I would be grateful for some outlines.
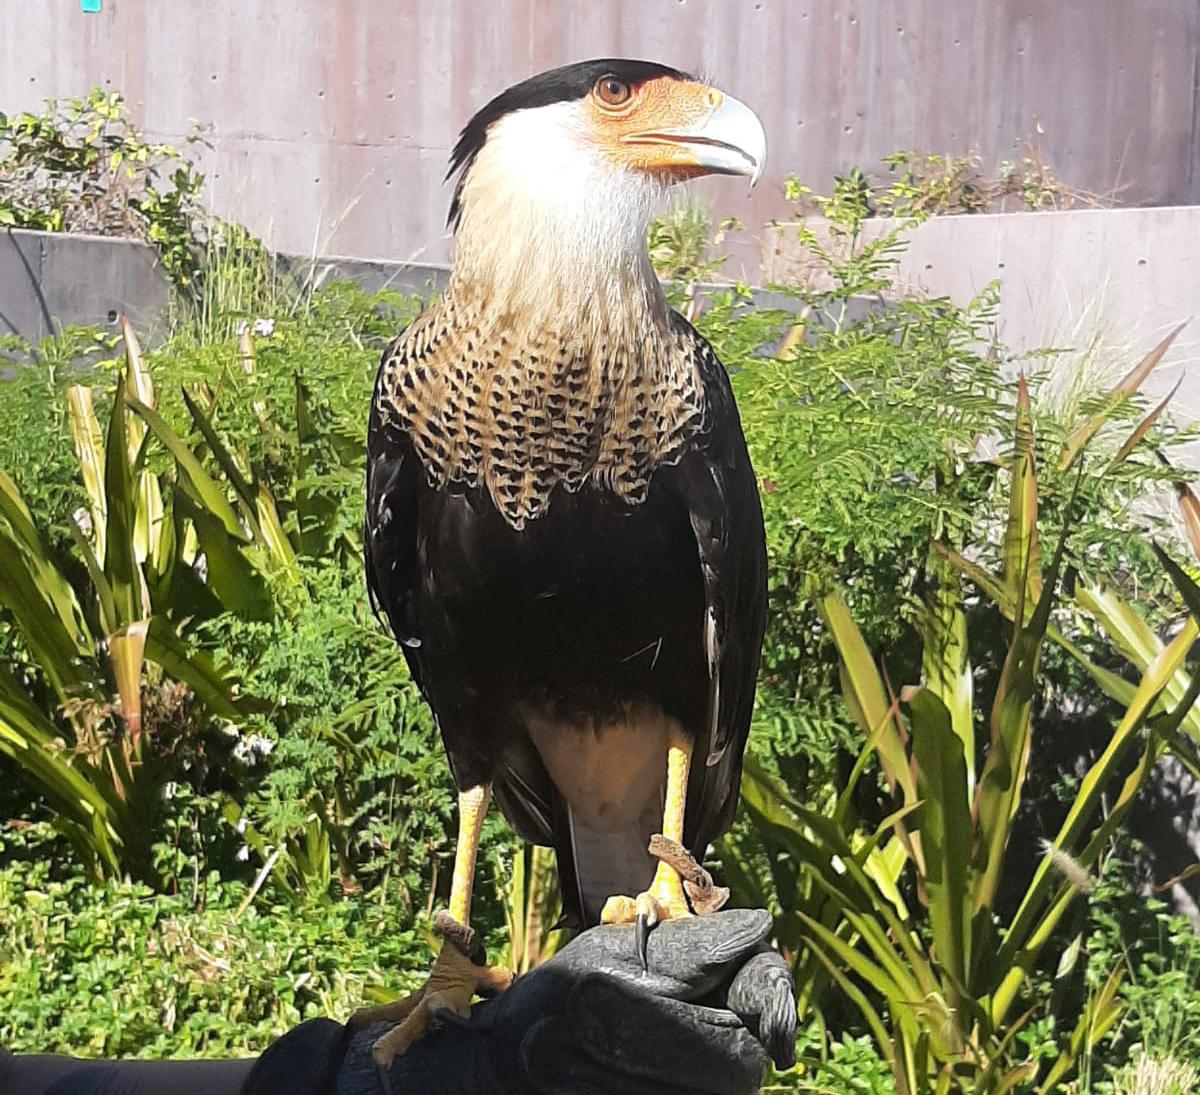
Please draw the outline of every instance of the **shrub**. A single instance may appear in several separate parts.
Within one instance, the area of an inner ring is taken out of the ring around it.
[[[385,902],[356,893],[337,900],[277,904],[250,901],[246,885],[202,874],[190,886],[184,877],[176,894],[156,894],[141,884],[115,882],[93,887],[77,877],[54,879],[48,862],[54,846],[43,841],[28,846],[28,833],[20,842],[35,859],[21,858],[14,836],[3,836],[0,851],[0,922],[7,926],[0,938],[0,1043],[15,1052],[62,1052],[92,1056],[242,1056],[259,1054],[272,1039],[304,1019],[320,1016],[345,1017],[379,993],[386,998],[415,987],[425,951],[420,935]]]
[[[165,270],[178,287],[188,290],[198,271],[199,194],[204,178],[175,146],[146,140],[129,120],[122,96],[95,87],[84,99],[48,99],[42,113],[0,114],[0,226],[130,237],[154,244]]]

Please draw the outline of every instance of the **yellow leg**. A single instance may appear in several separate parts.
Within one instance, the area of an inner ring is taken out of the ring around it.
[[[490,799],[490,786],[480,785],[459,793],[459,828],[452,880],[449,911],[453,919],[466,927],[469,923],[470,911],[478,849],[483,825]]]
[[[373,1055],[377,1065],[386,1069],[395,1055],[402,1053],[424,1034],[440,1011],[468,1017],[473,997],[478,993],[493,995],[505,990],[511,982],[512,973],[473,962],[470,950],[468,925],[479,842],[490,797],[490,787],[481,784],[459,794],[459,829],[451,888],[449,918],[456,923],[446,926],[440,913],[438,924],[446,938],[426,984],[407,998],[381,1007],[362,1010],[351,1019],[352,1026],[361,1027],[386,1022],[397,1024],[374,1043]]]
[[[679,844],[683,844],[685,810],[692,746],[684,741],[670,744],[668,751],[667,780],[663,819],[662,835]],[[688,915],[689,911],[680,876],[674,868],[660,859],[649,892],[667,914],[658,919],[675,918]]]
[[[637,944],[640,956],[645,960],[645,937],[649,928],[664,920],[682,918],[691,914],[679,873],[665,861],[660,860],[650,887],[635,898],[620,895],[609,898],[600,914],[603,923],[627,923],[634,920],[638,926]],[[688,781],[692,749],[689,742],[677,737],[668,746],[666,787],[663,814],[662,835],[682,846]]]

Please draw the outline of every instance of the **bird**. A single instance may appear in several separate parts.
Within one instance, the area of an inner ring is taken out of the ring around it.
[[[692,915],[676,862],[648,854],[655,834],[699,859],[734,820],[766,616],[766,545],[757,484],[727,373],[708,342],[669,304],[648,257],[648,228],[670,186],[705,175],[761,176],[767,135],[753,110],[713,85],[662,63],[610,58],[573,63],[526,79],[491,99],[463,127],[450,157],[455,258],[444,291],[384,350],[368,421],[364,556],[370,603],[391,628],[434,718],[458,792],[459,826],[448,921],[467,927],[482,823],[492,797],[520,838],[556,849],[565,920],[574,927],[634,922],[643,963],[647,933],[662,920]],[[428,993],[461,1014],[486,978],[450,972]],[[383,1064],[421,1033],[413,1029],[375,1045]]]

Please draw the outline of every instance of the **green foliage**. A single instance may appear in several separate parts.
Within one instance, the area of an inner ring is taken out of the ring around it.
[[[174,145],[148,141],[130,122],[122,96],[95,87],[84,99],[48,99],[42,113],[0,114],[0,225],[58,232],[80,232],[140,239],[155,245],[167,275],[180,287],[187,289],[196,277],[199,213],[198,198],[204,178]]]
[[[798,1072],[772,1078],[769,1090],[914,1091],[934,1071],[989,1091],[988,1062],[1051,1068],[1077,1059],[1108,1084],[1158,1022],[1136,994],[1160,955],[1186,966],[1184,934],[1119,961],[1116,946],[1053,977],[1046,960],[1071,951],[1084,909],[1059,869],[1095,876],[1094,805],[1107,787],[1113,828],[1152,755],[1196,732],[1194,712],[1171,728],[1194,683],[1179,654],[1188,639],[1161,640],[1181,596],[1139,530],[1136,500],[1155,487],[1173,487],[1200,540],[1200,506],[1174,469],[1145,454],[1189,439],[1137,394],[1154,353],[1120,386],[1060,383],[1083,357],[1062,351],[1018,363],[994,344],[995,288],[963,308],[942,300],[882,301],[904,233],[871,233],[878,195],[853,173],[822,204],[829,232],[796,228],[823,272],[817,288],[783,287],[795,310],[757,308],[745,286],[700,298],[693,288],[719,271],[705,217],[687,209],[655,228],[653,259],[730,369],[763,493],[771,562],[771,611],[741,822],[718,851],[737,902],[771,907],[779,945],[803,974],[807,1027]],[[10,1013],[20,1047],[151,1053],[251,1050],[303,1015],[346,1012],[381,985],[376,968],[423,966],[428,950],[412,926],[447,891],[454,801],[446,761],[395,644],[370,616],[360,576],[364,420],[378,355],[416,303],[339,284],[313,291],[240,230],[218,225],[199,247],[195,294],[165,347],[125,364],[124,399],[106,369],[83,375],[68,366],[112,353],[106,335],[75,331],[46,342],[0,386],[0,458],[35,525],[40,547],[21,556],[51,608],[56,573],[73,593],[93,647],[84,661],[99,707],[65,705],[14,608],[0,609],[0,651],[22,668],[21,691],[49,729],[40,756],[100,786],[94,755],[69,749],[89,727],[117,758],[130,742],[118,660],[147,592],[151,612],[238,682],[239,711],[217,719],[170,664],[146,670],[141,681],[143,802],[137,872],[172,896],[118,883],[89,889],[30,857],[0,828],[0,920],[24,925],[0,944],[0,1042]],[[1096,778],[1075,782],[1060,809],[1059,858],[1025,879],[1006,859],[1013,807],[1041,792],[1019,775],[1042,761],[1039,720],[1079,697],[1116,726],[1137,695],[1136,678],[1154,679]],[[546,855],[518,849],[494,816],[487,826],[475,921],[523,969],[553,948]],[[33,796],[0,778],[0,816],[74,818],[42,780]],[[1010,378],[1017,364],[1027,366],[1029,400],[1018,405]],[[106,473],[80,480],[76,444]],[[1029,905],[997,911],[1006,880]],[[891,692],[914,680],[925,685],[898,710]],[[1041,995],[1048,1007],[1021,1025],[1021,1005]],[[1059,587],[1054,612],[1034,618],[1038,599]],[[92,535],[81,540],[77,511],[90,513]],[[1112,784],[1138,758],[1134,784]],[[18,766],[0,755],[1,778]]]
[[[187,640],[194,619],[221,610],[197,572],[191,525],[168,482],[145,466],[146,428],[127,410],[126,401],[152,416],[153,388],[132,332],[125,327],[126,369],[118,381],[105,431],[94,412],[91,388],[69,388],[70,422],[88,510],[78,510],[69,526],[73,549],[69,556],[54,550],[13,480],[0,469],[0,600],[15,661],[0,673],[0,749],[55,807],[56,820],[93,876],[124,874],[155,880],[148,850],[161,812],[161,786],[194,765],[194,754],[219,721],[240,719],[246,706],[226,670]],[[226,570],[238,578],[227,587],[239,597],[237,608],[247,611],[257,572],[241,548],[244,541],[221,528],[224,559],[204,544],[213,576]]]
[[[326,290],[303,312],[268,325],[269,333],[196,344],[188,332],[158,353],[136,358],[147,398],[114,401],[114,420],[137,433],[138,474],[155,486],[156,502],[167,516],[149,528],[174,531],[161,541],[173,551],[169,584],[150,576],[153,609],[186,626],[188,638],[228,666],[242,696],[263,696],[262,704],[240,703],[235,724],[210,726],[204,764],[184,763],[192,790],[217,794],[223,806],[216,816],[194,795],[165,800],[161,789],[181,779],[180,763],[133,767],[149,785],[145,810],[138,815],[139,863],[149,862],[148,844],[173,832],[176,845],[197,854],[229,855],[231,826],[236,824],[245,867],[222,861],[235,875],[269,862],[268,889],[324,894],[335,876],[345,889],[371,885],[405,908],[426,901],[449,854],[450,780],[426,710],[418,700],[397,646],[369,616],[360,577],[363,450],[360,428],[380,348],[410,304],[393,295],[370,297],[347,285]],[[58,554],[78,558],[84,547],[73,519]],[[91,414],[92,389],[75,387],[70,396]],[[113,706],[112,743],[128,742]],[[156,734],[142,740],[156,752],[174,739]],[[173,590],[183,582],[189,599],[176,610]],[[72,424],[44,420],[41,428],[49,435]],[[94,781],[108,770],[100,765],[83,768]],[[91,497],[91,510],[105,514],[104,497]],[[37,363],[24,368],[25,378],[42,372]],[[101,433],[98,421],[84,435]]]
[[[713,280],[725,263],[727,256],[713,254],[714,250],[722,245],[727,233],[741,228],[740,222],[733,218],[722,221],[717,230],[713,232],[711,219],[704,208],[693,202],[676,206],[665,216],[654,221],[651,227],[648,243],[649,256],[659,278],[668,285],[673,302],[692,319],[694,296],[697,284]]]
[[[333,869],[346,887],[365,886],[385,894],[398,910],[423,907],[453,851],[453,784],[427,710],[410,681],[398,647],[369,614],[360,581],[343,567],[314,562],[304,570],[304,581],[279,592],[282,611],[274,621],[255,622],[226,617],[212,625],[209,632],[232,663],[245,667],[245,687],[274,701],[269,710],[250,716],[245,725],[257,775],[234,816],[257,860],[266,861],[280,848],[274,871],[279,892],[325,893]]]
[[[956,155],[901,150],[882,159],[885,173],[867,172],[857,166],[835,180],[834,192],[829,198],[814,194],[793,177],[786,182],[790,198],[803,199],[827,216],[846,200],[863,207],[869,216],[920,218],[932,215],[989,213],[1032,210],[1069,209],[1077,204],[1098,205],[1103,203],[1095,196],[1076,191],[1059,179],[1045,161],[1037,139],[1029,138],[1016,142],[1013,159],[1000,162],[994,175],[985,171],[983,158],[978,152]]]
[[[1001,915],[998,899],[1033,744],[1033,709],[1040,690],[1041,654],[1060,595],[1059,583],[1077,498],[1069,498],[1058,543],[1048,555],[1039,525],[1039,490],[1032,406],[1022,377],[1014,415],[1012,452],[1006,463],[1007,518],[998,549],[1000,576],[988,576],[941,540],[934,541],[915,625],[923,643],[919,685],[905,687],[895,699],[841,596],[833,590],[818,597],[824,624],[838,649],[844,698],[866,742],[859,764],[827,813],[808,808],[751,762],[743,782],[744,802],[765,847],[791,862],[775,882],[780,938],[793,947],[805,1002],[814,1002],[829,984],[860,1010],[902,1092],[1053,1090],[1117,1022],[1122,969],[1113,969],[1080,1012],[1052,1013],[1043,1038],[1055,1047],[1047,1065],[1019,1051],[1015,1038],[1037,1009],[1029,980],[1076,898],[1092,889],[1091,873],[1173,733],[1194,710],[1200,679],[1185,676],[1182,664],[1200,631],[1194,616],[1150,661],[1137,685],[1111,691],[1126,704],[1105,747],[1080,782],[1078,793],[1012,914]],[[978,717],[960,569],[1002,606],[1013,626],[987,718]],[[882,822],[863,824],[853,809],[855,786],[873,752],[890,788],[893,810]],[[1067,437],[1055,466],[1065,472],[1082,460],[1086,442],[1100,432],[1118,404],[1111,401]],[[1165,556],[1163,561],[1185,604],[1200,607],[1200,589]],[[736,871],[740,885],[762,886],[764,874],[750,864]],[[735,840],[726,851],[731,863],[747,857]],[[977,724],[986,731],[986,750],[976,749]],[[1130,752],[1139,756],[1131,771],[1124,761]],[[1166,691],[1174,681],[1181,687],[1177,698]]]
[[[871,237],[862,192],[847,179],[824,204],[829,230],[820,237],[801,222],[795,229],[824,273],[823,287],[776,287],[796,300],[797,314],[754,308],[744,287],[717,294],[696,322],[729,367],[762,491],[771,563],[769,622],[752,745],[772,771],[784,773],[798,798],[811,800],[827,794],[857,752],[849,722],[836,699],[837,666],[813,593],[833,583],[843,590],[871,650],[887,649],[889,671],[911,680],[920,664],[921,644],[913,626],[931,540],[973,545],[991,565],[997,564],[1004,521],[1002,432],[1011,415],[1013,386],[1003,378],[1017,365],[994,340],[996,287],[961,308],[945,300],[889,299],[885,305],[871,295],[889,288],[905,230]],[[1132,593],[1164,620],[1174,599],[1138,528],[1136,500],[1171,480],[1174,473],[1139,453],[1108,466],[1148,408],[1136,392],[1118,399],[1088,450],[1095,469],[1080,486],[1082,515],[1066,561],[1109,590]],[[1082,355],[1061,352],[1034,360],[1029,382],[1039,445],[1061,448],[1076,424],[1101,411],[1107,398],[1094,379],[1068,400],[1060,396],[1062,372],[1079,370]],[[1074,477],[1054,459],[1041,462],[1042,520],[1046,536],[1057,537]],[[1046,686],[1060,698],[1092,683],[1065,652],[1050,652]],[[1161,417],[1149,426],[1149,441],[1169,449],[1192,436]],[[999,660],[982,659],[980,690],[994,689]],[[1092,651],[1095,620],[1081,620],[1076,626]]]
[[[53,847],[5,836],[0,848],[0,924],[0,1043],[15,1052],[61,1052],[92,1056],[244,1056],[257,1054],[274,1038],[302,1020],[320,1016],[346,1017],[374,993],[391,994],[414,988],[427,953],[417,929],[377,896],[350,895],[337,901],[252,902],[245,884],[224,882],[215,874],[180,879],[180,892],[161,896],[138,884],[114,882],[94,887],[77,877],[55,878],[49,866]]]

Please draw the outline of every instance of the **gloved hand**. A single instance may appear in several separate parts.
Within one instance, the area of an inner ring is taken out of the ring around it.
[[[793,981],[784,959],[764,945],[771,919],[765,911],[737,910],[658,925],[649,938],[646,972],[636,956],[631,925],[592,928],[497,999],[476,1005],[468,1022],[451,1016],[395,1060],[386,1079],[376,1075],[370,1048],[383,1029],[351,1030],[329,1019],[310,1020],[275,1042],[257,1061],[84,1061],[48,1056],[9,1056],[0,1049],[0,1095],[140,1095],[168,1091],[186,1095],[379,1095],[382,1086],[394,1095],[670,1095],[748,1095],[758,1090],[769,1055],[780,1068],[792,1064],[796,1023]]]
[[[764,910],[731,910],[710,916],[664,922],[650,935],[645,972],[638,961],[631,926],[601,926],[588,931],[496,999],[476,1005],[469,1022],[451,1016],[395,1060],[381,1084],[394,1095],[685,1095],[749,1095],[758,1091],[769,1055],[780,1068],[793,1064],[796,1017],[793,979],[782,957],[764,945],[772,921]],[[338,1076],[337,1095],[357,1095],[376,1090],[371,1048],[386,1026],[353,1032]],[[249,1083],[247,1095],[269,1090]]]

